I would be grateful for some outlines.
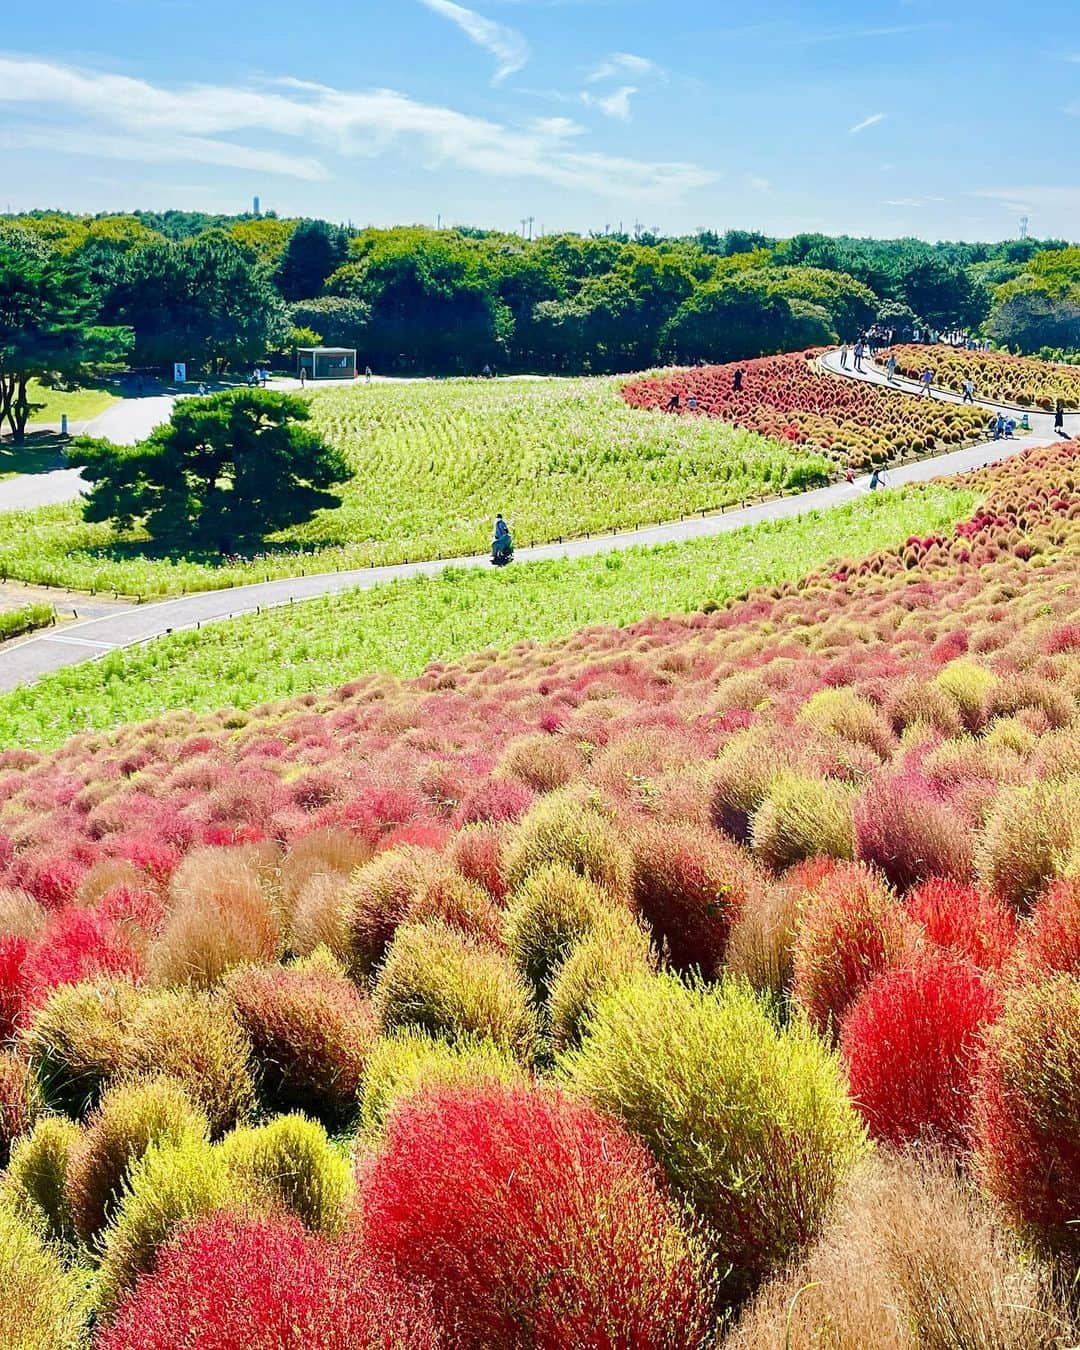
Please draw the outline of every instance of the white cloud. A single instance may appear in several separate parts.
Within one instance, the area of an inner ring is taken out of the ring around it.
[[[1080,213],[1080,186],[1066,186],[1031,185],[1027,186],[1011,186],[975,191],[972,196],[995,202],[1010,213],[1029,214],[1043,213],[1053,215],[1059,212],[1063,215]]]
[[[614,53],[605,59],[586,75],[585,83],[595,83],[627,76],[638,78],[647,75],[659,75],[663,73],[660,67],[652,60],[628,53]]]
[[[885,199],[883,204],[888,206],[908,208],[921,208],[925,203],[923,199],[909,198],[896,198],[894,199]]]
[[[766,177],[753,174],[748,174],[745,181],[748,187],[756,191],[762,192],[766,192],[771,190],[773,186],[772,181]]]
[[[877,113],[867,117],[849,128],[849,135],[857,135],[869,128],[882,122],[886,119],[886,113]]]
[[[49,151],[148,162],[185,161],[232,166],[313,179],[330,176],[320,156],[373,157],[390,150],[412,152],[425,170],[447,166],[499,179],[530,179],[611,198],[637,195],[662,201],[711,184],[719,175],[691,162],[641,160],[588,150],[579,142],[584,130],[568,118],[543,118],[515,127],[420,101],[388,88],[351,92],[287,78],[268,87],[190,86],[168,89],[142,80],[35,60],[0,57],[0,105],[9,105],[4,121],[6,144],[35,145]],[[21,127],[14,119],[16,105],[54,120]],[[289,149],[263,148],[267,138],[286,139]],[[260,136],[258,148],[236,143],[246,133]]]
[[[597,96],[587,91],[582,91],[581,100],[586,106],[598,108],[605,116],[622,121],[629,121],[631,113],[630,100],[639,91],[633,86],[622,86],[606,96]]]
[[[531,54],[528,42],[521,33],[489,19],[451,0],[420,0],[428,9],[456,24],[469,39],[492,55],[496,61],[496,71],[493,82],[498,83],[520,70],[528,63]]]

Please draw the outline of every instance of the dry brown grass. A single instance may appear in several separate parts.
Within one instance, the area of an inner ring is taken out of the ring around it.
[[[804,1261],[787,1275],[765,1286],[725,1343],[725,1350],[1046,1350],[1075,1344],[1076,1327],[1053,1295],[1049,1271],[1028,1258],[972,1187],[943,1161],[910,1155],[879,1155],[854,1176],[834,1223]]]
[[[160,985],[190,984],[205,988],[215,985],[233,965],[273,961],[279,949],[279,926],[262,861],[248,849],[204,848],[190,853],[174,874],[171,888],[173,908],[159,937],[150,948],[148,966],[153,980]]]

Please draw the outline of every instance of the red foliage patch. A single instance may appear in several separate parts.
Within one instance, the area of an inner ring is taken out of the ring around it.
[[[99,1333],[95,1350],[175,1350],[183,1344],[205,1350],[386,1350],[438,1350],[449,1345],[422,1299],[366,1254],[355,1237],[334,1243],[307,1234],[299,1222],[289,1219],[250,1219],[226,1213],[204,1219],[160,1251],[153,1272],[143,1277],[122,1303],[112,1324]]]
[[[913,1143],[933,1144],[960,1152],[968,1147],[972,1096],[983,1031],[999,1012],[999,997],[976,967],[944,954],[927,954],[905,966],[881,972],[867,987],[843,1019],[841,1044],[847,1066],[851,1094],[875,1138],[899,1147]]]
[[[588,1106],[556,1093],[490,1088],[432,1093],[399,1108],[391,1118],[385,1146],[361,1172],[361,1206],[367,1239],[409,1280],[430,1285],[437,1310],[458,1326],[454,1345],[466,1350],[555,1350],[575,1345],[600,1350],[694,1347],[704,1344],[709,1321],[699,1273],[644,1148]]]

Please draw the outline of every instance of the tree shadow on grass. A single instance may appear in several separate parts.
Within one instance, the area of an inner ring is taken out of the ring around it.
[[[0,477],[41,474],[66,467],[64,452],[65,438],[55,431],[44,430],[35,432],[28,432],[23,441],[17,445],[10,437],[0,438]]]

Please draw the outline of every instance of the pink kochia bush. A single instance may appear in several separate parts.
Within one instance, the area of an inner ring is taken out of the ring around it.
[[[289,1218],[250,1218],[219,1212],[184,1232],[159,1253],[154,1270],[142,1278],[120,1306],[114,1321],[98,1335],[94,1350],[178,1350],[181,1345],[202,1350],[390,1350],[449,1350],[451,1342],[443,1336],[423,1298],[370,1258],[354,1235],[332,1242],[306,1233],[299,1221]]]
[[[452,1344],[462,1350],[682,1350],[705,1345],[710,1317],[702,1270],[664,1192],[649,1154],[620,1127],[586,1105],[556,1092],[494,1087],[435,1091],[403,1105],[391,1116],[384,1145],[359,1171],[363,1229],[372,1248],[410,1282],[430,1287],[437,1311],[457,1330]]]
[[[910,1144],[930,1144],[959,1152],[968,1148],[971,1105],[983,1032],[1000,1011],[997,992],[974,966],[943,953],[923,953],[908,964],[881,972],[865,989],[843,1020],[841,1042],[851,1094],[873,1137],[898,1147]]]

